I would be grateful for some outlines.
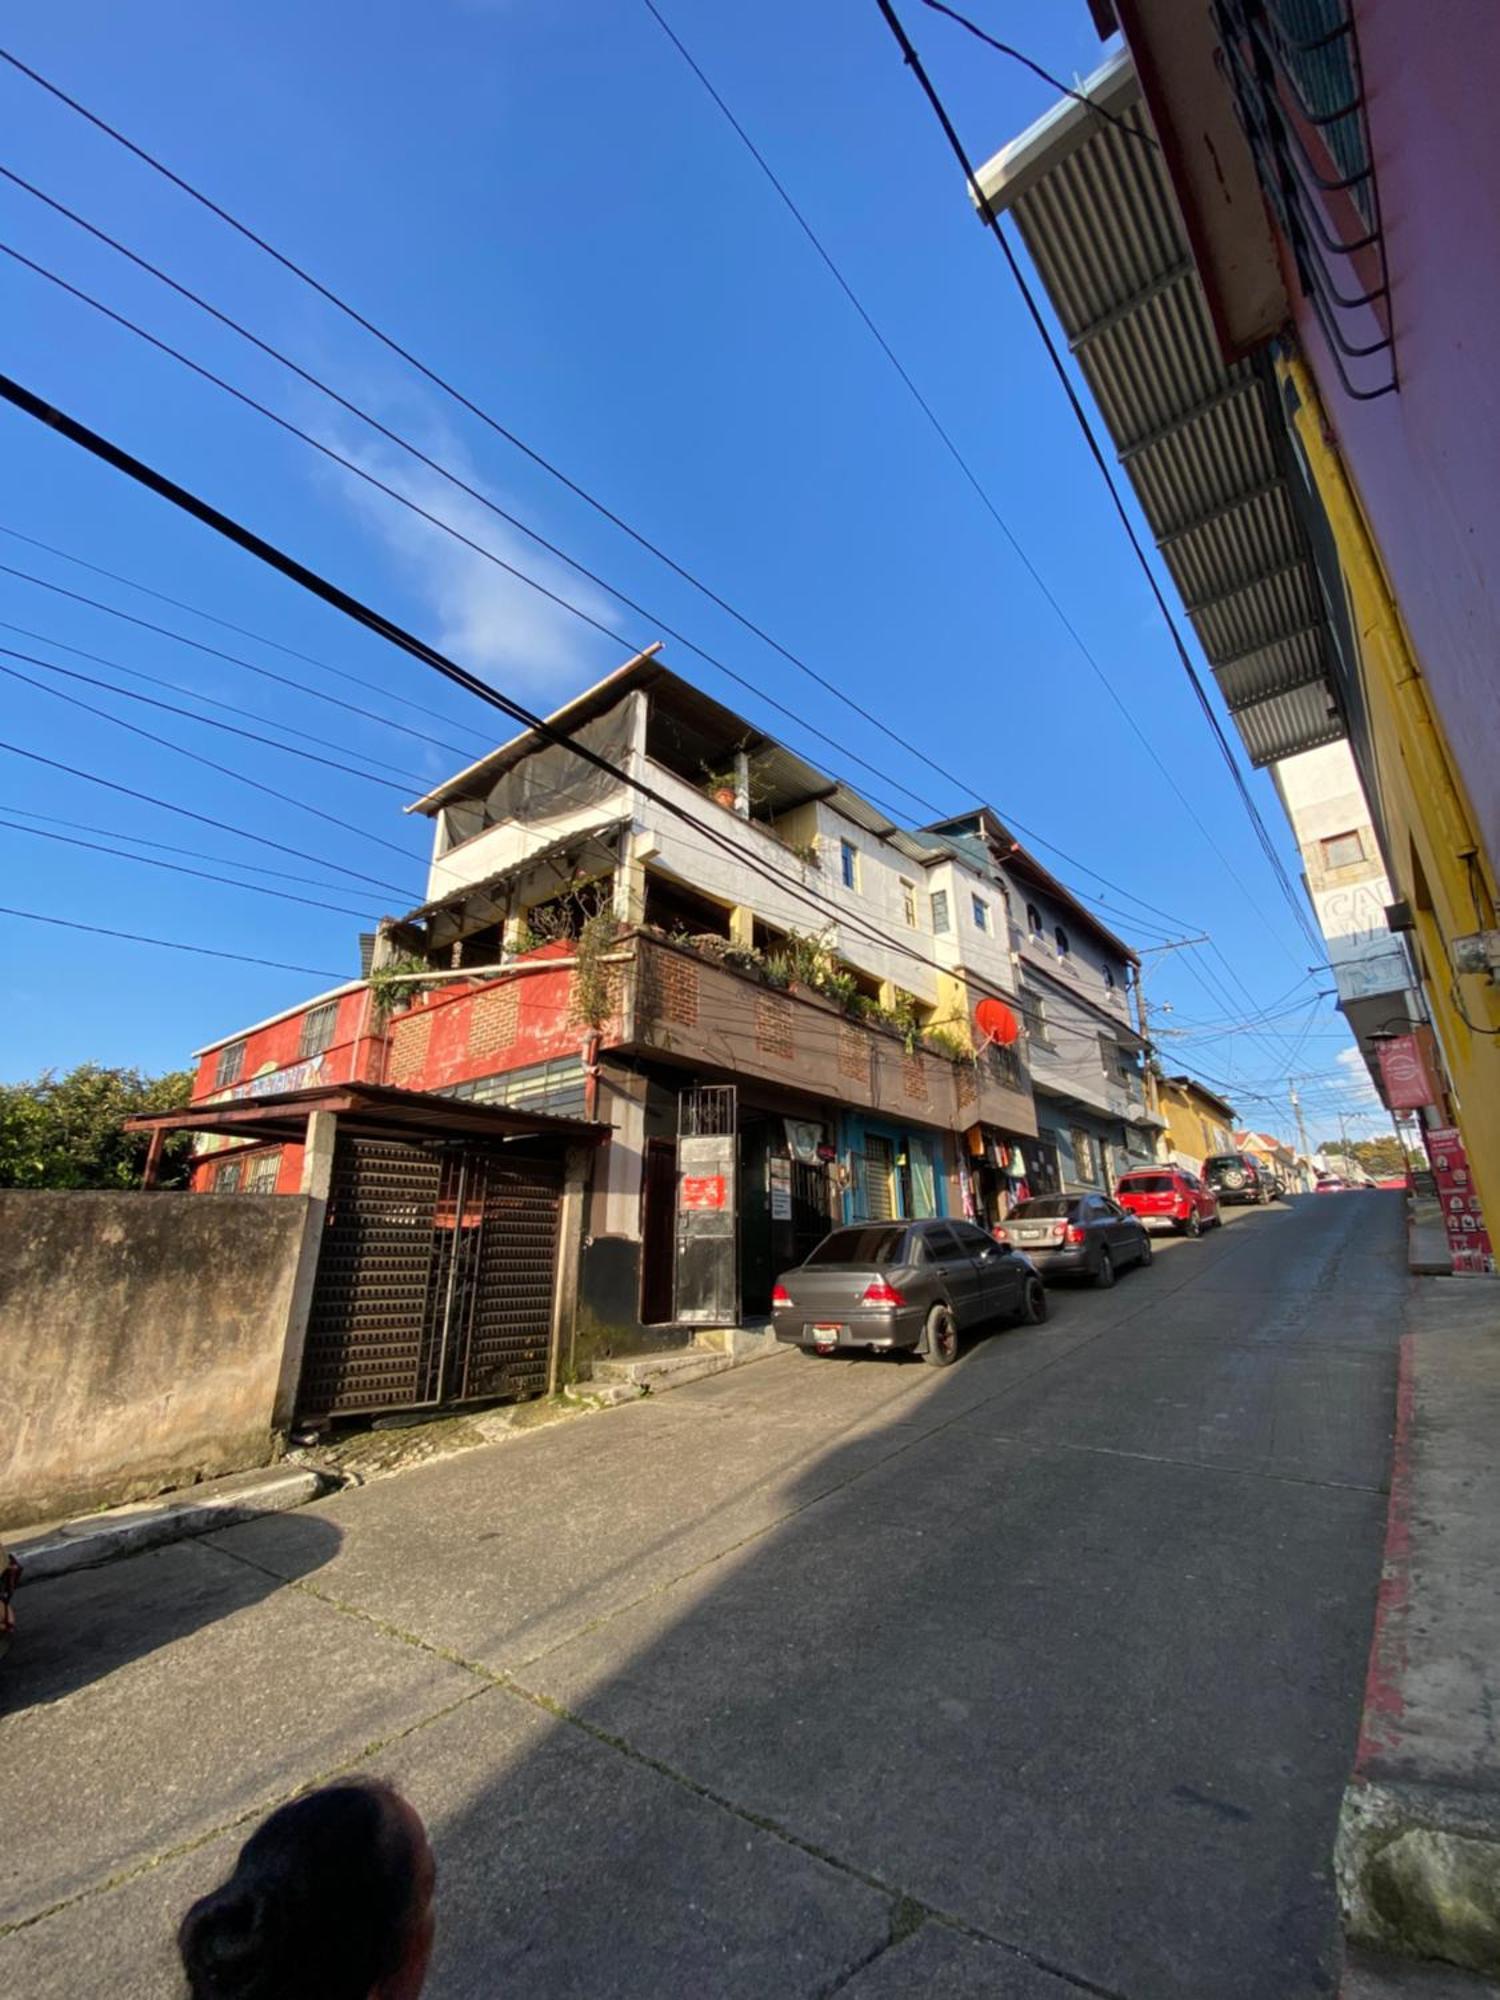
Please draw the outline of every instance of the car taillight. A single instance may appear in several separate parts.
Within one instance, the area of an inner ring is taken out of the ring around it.
[[[791,1306],[793,1302],[791,1296],[783,1285],[777,1283],[773,1288],[771,1301],[774,1308]]]
[[[904,1295],[898,1290],[886,1282],[877,1280],[868,1285],[861,1297],[862,1304],[896,1309],[904,1307],[906,1303]]]
[[[1082,1227],[1075,1224],[1069,1224],[1066,1228],[1064,1234],[1065,1241],[1071,1244],[1080,1245],[1085,1242],[1085,1231]]]

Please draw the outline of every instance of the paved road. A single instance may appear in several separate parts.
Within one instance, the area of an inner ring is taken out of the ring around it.
[[[249,1816],[357,1758],[397,1779],[427,1814],[439,1850],[441,1929],[432,2000],[536,1996],[1007,1996],[1297,2000],[1337,1985],[1329,1847],[1353,1746],[1382,1539],[1396,1349],[1406,1288],[1397,1198],[1353,1195],[1240,1214],[1202,1243],[1175,1242],[1109,1293],[1058,1293],[1048,1327],[993,1335],[945,1373],[907,1362],[783,1357],[660,1398],[428,1466],[304,1510],[33,1589],[9,1669],[0,1756],[0,1990],[27,2000],[172,1994],[170,1928],[187,1901],[226,1869]]]

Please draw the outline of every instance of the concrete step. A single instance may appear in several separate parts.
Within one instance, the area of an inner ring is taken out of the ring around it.
[[[595,1381],[626,1383],[658,1393],[728,1369],[735,1365],[732,1355],[705,1349],[690,1348],[629,1357],[616,1358],[595,1362],[593,1373]]]
[[[291,1510],[319,1496],[331,1483],[320,1473],[307,1467],[277,1466],[230,1475],[146,1501],[56,1524],[9,1539],[9,1547],[21,1562],[27,1584],[82,1568],[87,1568],[161,1544],[210,1533],[263,1514]]]

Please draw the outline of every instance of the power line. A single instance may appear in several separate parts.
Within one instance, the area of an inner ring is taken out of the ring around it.
[[[339,891],[343,885],[332,883],[259,864],[254,864],[231,857],[203,852],[199,849],[183,847],[125,831],[117,827],[101,827],[69,818],[46,814],[6,801],[0,801],[0,810],[27,820],[37,820],[48,826],[68,828],[81,833],[94,833],[113,840],[123,840],[135,845],[150,847],[196,860],[218,863],[253,873],[267,875],[306,886]],[[148,799],[148,803],[156,804],[169,811],[185,810],[165,801]],[[92,774],[76,772],[78,776],[89,777],[91,782],[108,783]],[[0,743],[0,749],[13,749],[9,744]],[[141,794],[131,793],[135,797],[146,797]],[[70,767],[54,766],[65,770]],[[32,753],[18,752],[24,756]]]
[[[1319,949],[1309,919],[1292,886],[1178,628],[1073,384],[1039,307],[999,221],[982,194],[971,162],[943,103],[890,0],[874,0],[927,99],[962,170],[982,217],[1000,248],[1065,394],[1071,411],[1106,487],[1134,554],[1164,620],[1174,648],[1225,763],[1267,861],[1302,933]]]
[[[258,632],[63,549],[0,522],[0,533],[129,589],[281,653],[324,672],[475,737],[480,743],[488,740],[483,732],[453,718]],[[183,634],[133,618],[131,614],[97,600],[84,597],[22,570],[7,570],[12,574],[130,621],[241,666],[253,666],[237,656],[217,651]],[[363,708],[351,707],[351,711],[463,757],[470,753]],[[301,683],[289,683],[320,699],[331,699]],[[270,669],[251,668],[270,675]]]
[[[895,731],[855,701],[833,681],[813,668],[798,655],[777,640],[719,593],[643,534],[375,323],[365,316],[329,287],[303,267],[190,183],[143,147],[8,51],[0,50],[0,57],[163,177],[191,199],[201,205],[278,264],[409,366],[416,370],[427,381],[519,451],[597,513],[737,622],[743,628],[776,651],[782,657],[803,672],[899,746],[907,754],[921,761],[947,782],[954,784],[962,793],[976,789],[965,785],[909,741],[907,737]],[[1017,820],[1010,822],[1036,844],[1059,856],[1070,867],[1084,866],[1062,850]],[[68,210],[62,209],[61,204],[52,201],[52,198],[40,194],[39,190],[32,189],[29,183],[20,183],[128,256],[135,258],[135,254],[114,243],[114,238],[103,237],[103,234]],[[1130,891],[1119,885],[1109,884],[1128,900],[1148,909],[1154,908]],[[168,283],[176,283],[156,271],[154,266],[144,266]],[[692,649],[700,652],[700,657],[708,658],[711,664],[720,665],[712,656],[702,654],[699,648]],[[1168,917],[1166,921],[1182,927],[1182,919]],[[515,523],[523,532],[530,534],[524,523]],[[52,274],[40,270],[40,267],[33,266],[41,275],[51,277]],[[1101,882],[1108,879],[1091,870]],[[540,589],[531,578],[521,578]],[[732,674],[731,670],[721,667],[732,678],[738,678]],[[874,768],[857,759],[866,769]],[[185,294],[201,304],[193,294]],[[225,324],[236,325],[235,322],[225,320]],[[1183,802],[1191,814],[1190,804]],[[204,305],[203,310],[216,310]],[[1063,616],[1060,607],[1057,607],[1059,616]],[[140,337],[152,338],[142,332]],[[101,311],[108,311],[107,308],[97,307]],[[481,554],[490,554],[483,550],[478,550]],[[246,333],[245,338],[256,338]],[[11,176],[19,182],[19,176]],[[90,299],[87,303],[98,304]],[[561,559],[571,561],[564,555]],[[1164,912],[1154,911],[1158,916]],[[435,525],[446,526],[436,521]],[[264,343],[256,342],[264,348]],[[1081,638],[1078,645],[1083,646]],[[197,366],[186,362],[185,365]],[[229,392],[238,395],[238,391]],[[682,643],[691,644],[685,640]],[[604,589],[607,585],[601,585]]]
[[[100,774],[75,767],[25,747],[0,739],[0,749],[42,766],[275,851],[333,869],[367,885],[385,890],[409,905],[415,900],[412,892],[376,878],[372,878],[322,855],[315,857],[302,849],[203,813],[181,804],[128,786]]]
[[[266,896],[344,915],[368,918],[370,913],[312,899],[260,884],[238,882],[229,877],[150,856],[125,853],[104,844],[36,827],[27,827],[0,817],[0,827],[51,842],[57,842],[106,854],[113,858],[177,873]]]
[[[341,980],[343,975],[320,968],[269,960],[254,956],[137,934],[0,905],[0,916],[8,916],[62,928],[183,952],[305,974],[321,979]]]
[[[692,828],[732,858],[738,867],[769,881],[849,931],[890,950],[890,937],[782,870],[762,864],[686,808],[464,668],[441,652],[231,517],[5,375],[0,375],[0,398],[195,519],[313,595],[384,638],[454,684],[468,689],[549,743],[561,746]],[[1014,993],[977,974],[969,975],[974,988],[1013,1001]],[[903,956],[941,972],[949,970],[940,961],[909,946],[901,948]]]
[[[954,22],[991,49],[1021,65],[1061,94],[1077,103],[1100,120],[1153,151],[1160,150],[1154,135],[1117,116],[1080,91],[1050,72],[1019,48],[999,40],[969,18],[941,0],[924,0],[925,5]]]
[[[272,738],[155,698],[9,647],[0,646],[0,656],[21,660],[50,672],[118,696],[278,750],[282,752],[399,793],[405,793],[409,787],[360,768],[279,742]]]

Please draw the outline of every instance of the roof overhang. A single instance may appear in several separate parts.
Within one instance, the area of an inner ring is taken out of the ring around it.
[[[1232,1127],[1237,1116],[1235,1108],[1197,1079],[1184,1074],[1162,1077],[1162,1083],[1166,1087],[1192,1093]]]
[[[1199,272],[1198,253],[1174,191],[1175,163],[1157,140],[1129,54],[1121,52],[1083,86],[1084,104],[1067,99],[978,171],[979,190],[991,213],[1010,213],[1036,266],[1254,765],[1263,766],[1347,734],[1334,690],[1335,638],[1289,485],[1291,466],[1273,373],[1266,353],[1227,361]]]
[[[553,1139],[575,1144],[600,1144],[612,1129],[605,1124],[380,1085],[334,1084],[273,1096],[190,1105],[163,1112],[132,1116],[124,1121],[127,1129],[142,1131],[206,1131],[257,1141],[301,1142],[313,1112],[329,1112],[338,1116],[340,1129],[350,1136],[409,1140],[466,1138],[499,1143],[513,1139]]]

